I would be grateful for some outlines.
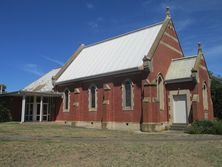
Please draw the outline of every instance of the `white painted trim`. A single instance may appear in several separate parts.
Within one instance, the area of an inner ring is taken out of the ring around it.
[[[26,96],[25,95],[21,96],[23,97],[22,100],[22,107],[21,118],[21,122],[22,124],[25,120],[25,110],[26,100]]]
[[[37,109],[37,105],[36,98],[38,97],[34,96],[33,99],[34,97],[33,101],[34,99],[33,104],[33,121],[36,121]]]
[[[43,96],[41,96],[40,107],[40,117],[39,121],[42,122],[43,110]]]

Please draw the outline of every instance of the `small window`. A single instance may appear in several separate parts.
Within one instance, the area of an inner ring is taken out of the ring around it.
[[[202,92],[203,100],[203,104],[204,110],[208,110],[208,92],[206,83],[203,84]]]
[[[161,75],[159,75],[157,79],[157,98],[159,102],[160,108],[160,110],[164,110],[164,81]]]
[[[126,80],[123,84],[122,87],[123,89],[122,94],[123,92],[123,97],[122,102],[123,100],[123,109],[126,110],[131,110],[133,107],[133,94],[132,90],[133,92],[132,83],[130,80]]]
[[[69,95],[69,91],[67,88],[64,93],[64,102],[63,100],[64,104],[64,110],[67,111],[69,110],[69,102],[70,100]]]
[[[97,108],[97,87],[95,85],[91,85],[89,89],[89,110],[91,111],[95,111]]]

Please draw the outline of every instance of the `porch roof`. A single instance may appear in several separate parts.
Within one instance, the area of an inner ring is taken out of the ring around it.
[[[180,81],[184,81],[184,79],[188,80],[190,79],[191,81],[192,77],[192,70],[194,67],[196,62],[197,56],[188,56],[190,57],[186,57],[175,59],[173,59],[171,63],[167,73],[166,76],[165,80],[168,82],[174,80]]]
[[[25,95],[30,96],[45,96],[54,97],[58,97],[62,96],[62,93],[54,92],[41,92],[27,91],[19,90],[21,91],[9,92],[1,94],[0,93],[0,97],[9,96],[21,96]]]

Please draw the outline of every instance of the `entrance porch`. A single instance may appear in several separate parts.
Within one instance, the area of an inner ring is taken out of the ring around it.
[[[24,93],[22,96],[21,121],[21,123],[28,121],[40,121],[38,122],[47,121],[52,121],[52,117],[55,110],[56,96],[57,98],[62,95],[53,93],[47,94],[42,94],[38,92],[36,94],[32,92],[33,93]]]

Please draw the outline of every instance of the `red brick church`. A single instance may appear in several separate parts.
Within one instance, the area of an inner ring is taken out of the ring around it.
[[[165,21],[133,31],[89,45],[81,45],[63,67],[51,71],[22,90],[15,92],[7,93],[0,96],[6,98],[11,102],[12,114],[16,120],[23,122],[28,121],[57,121],[71,123],[76,126],[125,130],[158,131],[166,129],[175,124],[183,124],[187,125],[195,120],[213,119],[213,109],[210,88],[211,81],[209,77],[208,71],[200,43],[198,44],[197,55],[193,56],[184,56],[169,10],[167,9]]]

